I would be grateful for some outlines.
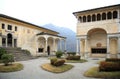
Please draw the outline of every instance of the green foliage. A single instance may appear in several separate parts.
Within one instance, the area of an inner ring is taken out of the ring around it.
[[[24,54],[31,55],[30,51],[25,49],[23,51],[26,53]]]
[[[2,55],[7,53],[5,49],[1,48],[0,49],[0,60],[2,56]]]
[[[62,59],[57,61],[54,63],[54,66],[62,66],[65,62],[66,61]]]
[[[62,58],[61,57],[63,54],[63,52],[59,51],[56,52],[56,57],[58,58]]]
[[[56,67],[48,63],[44,64],[41,66],[42,68],[43,69],[50,72],[55,73],[62,73],[67,71],[73,68],[73,65],[67,64],[65,64],[61,66]]]
[[[11,65],[14,60],[14,58],[12,54],[3,54],[1,58],[5,66],[8,66],[9,64],[10,63],[11,63]]]
[[[80,56],[69,56],[65,59],[70,60],[80,60]]]
[[[106,61],[109,62],[119,62],[120,64],[120,58],[107,58]]]
[[[70,57],[71,55],[74,56],[77,54],[74,52],[69,52],[67,53]]]
[[[59,59],[55,58],[51,58],[50,61],[53,66],[54,64],[54,63]]]
[[[120,71],[112,72],[104,72],[106,71],[99,72],[99,68],[97,67],[93,67],[89,69],[84,73],[84,76],[89,77],[97,78],[104,79],[110,78],[111,79],[115,79],[115,78],[119,79],[120,75]]]
[[[64,64],[65,62],[65,60],[63,59],[51,58],[50,61],[51,65],[56,66],[60,66]]]
[[[101,62],[99,67],[99,71],[120,71],[120,63],[112,62],[108,62],[105,61]]]

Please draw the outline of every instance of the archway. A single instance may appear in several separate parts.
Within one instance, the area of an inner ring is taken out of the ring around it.
[[[93,54],[106,54],[107,52],[107,34],[105,30],[100,28],[96,28],[92,29],[89,31],[88,32],[87,36],[88,34],[88,41],[89,49],[88,50]]]
[[[39,37],[38,40],[38,45],[37,43],[38,48],[37,52],[38,50],[38,53],[42,53],[45,52],[45,38],[43,37]]]
[[[7,42],[9,47],[13,46],[12,45],[12,37],[13,39],[12,34],[8,33],[10,34],[7,34]]]

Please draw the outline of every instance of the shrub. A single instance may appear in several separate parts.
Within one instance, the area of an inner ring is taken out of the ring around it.
[[[62,60],[57,60],[54,64],[54,66],[62,66],[65,62],[65,60],[61,59]]]
[[[8,66],[9,64],[10,63],[11,63],[11,65],[14,60],[14,58],[12,54],[3,54],[1,58],[5,66]]]
[[[80,56],[69,56],[65,59],[70,60],[80,60]]]
[[[0,49],[0,60],[2,56],[2,55],[7,53],[5,49],[1,48]]]
[[[107,58],[106,61],[111,62],[120,62],[120,59],[118,58]]]
[[[66,53],[70,56],[70,55],[75,56],[77,54],[74,52],[70,52]]]
[[[58,58],[62,58],[60,57],[64,54],[60,51],[59,51],[57,52],[56,53],[56,57]]]
[[[110,62],[102,61],[104,62],[101,62],[99,67],[99,71],[120,71],[120,63]]]
[[[55,58],[52,58],[50,59],[51,65],[55,65],[53,64],[59,59]]]
[[[30,51],[26,49],[22,50],[26,53],[24,54],[31,55]]]

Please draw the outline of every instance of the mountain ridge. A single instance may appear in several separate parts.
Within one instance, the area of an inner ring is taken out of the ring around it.
[[[43,25],[44,27],[57,32],[59,33],[59,35],[67,38],[66,41],[66,48],[67,52],[75,52],[76,50],[76,33],[70,29],[69,28],[57,26],[53,24],[50,23],[48,24]],[[64,47],[64,46],[63,45],[63,47]]]

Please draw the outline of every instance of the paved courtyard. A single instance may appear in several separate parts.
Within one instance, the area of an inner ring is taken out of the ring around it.
[[[25,61],[20,61],[24,66],[24,70],[19,71],[15,72],[5,73],[0,73],[0,79],[100,79],[98,78],[90,78],[83,76],[83,74],[86,70],[90,68],[91,67],[99,65],[95,63],[99,60],[88,59],[88,62],[82,63],[69,63],[73,65],[75,65],[73,66],[75,67],[70,70],[66,72],[62,73],[57,73],[59,74],[49,72],[42,69],[41,68],[40,66],[44,63],[48,63],[49,62],[48,58],[45,58],[41,57],[41,58]]]

